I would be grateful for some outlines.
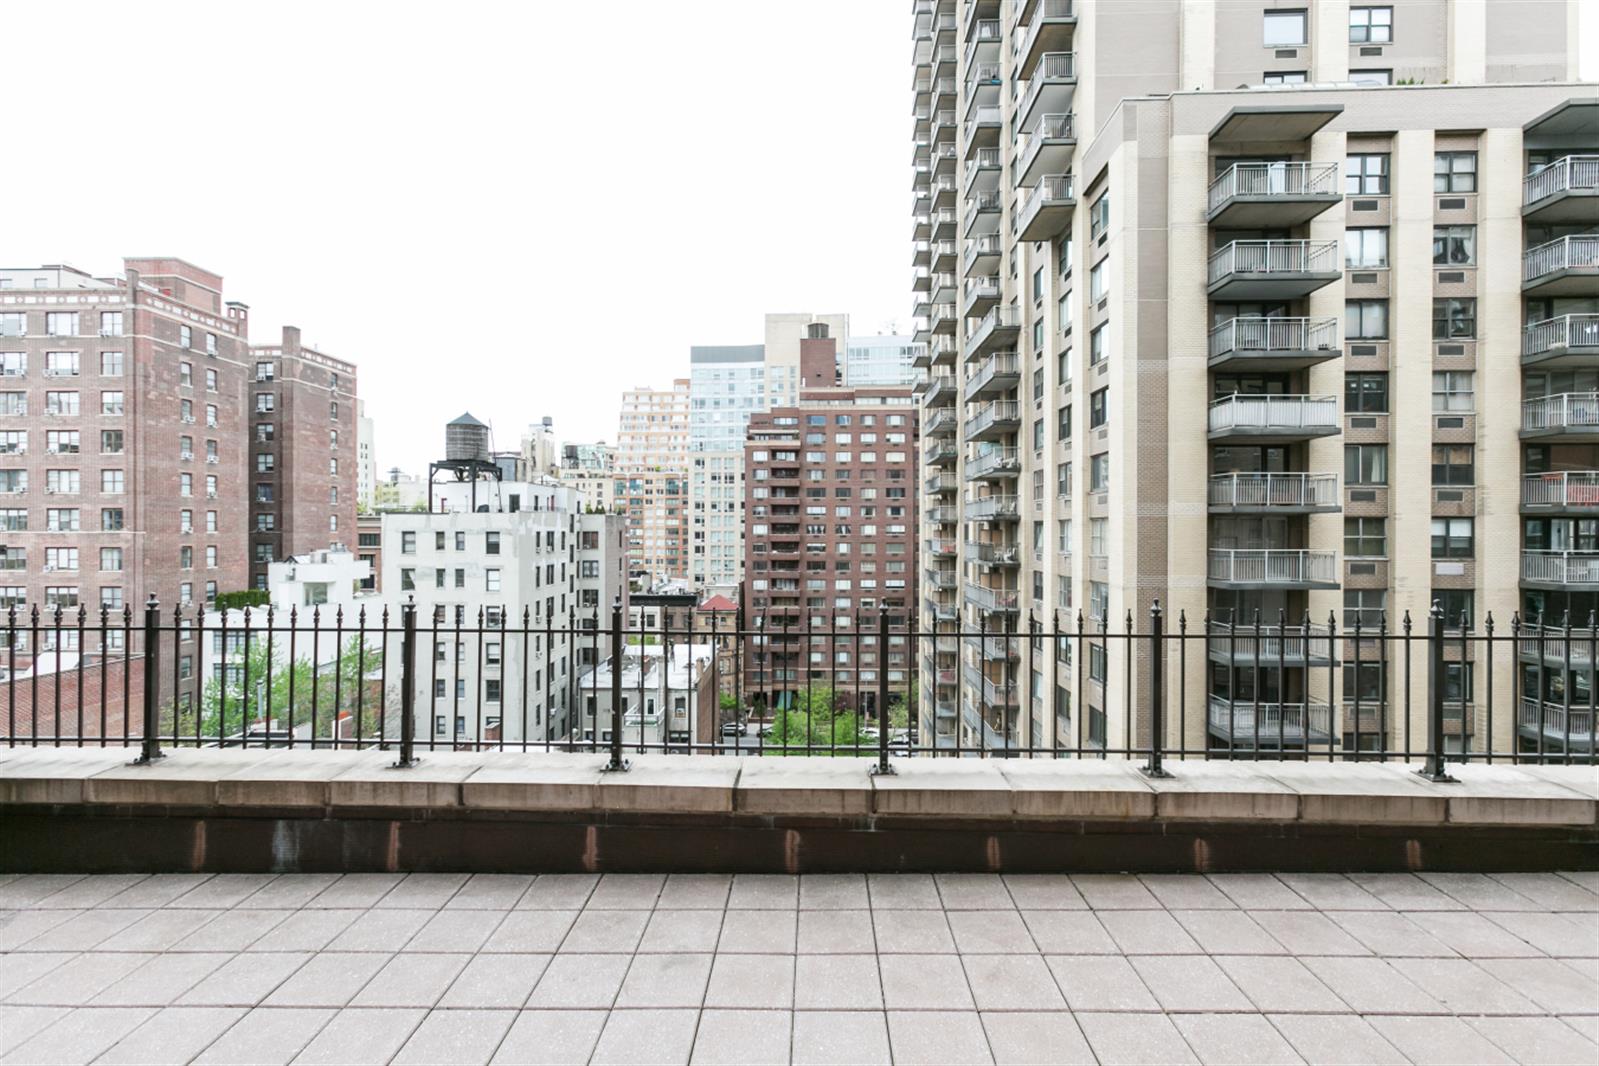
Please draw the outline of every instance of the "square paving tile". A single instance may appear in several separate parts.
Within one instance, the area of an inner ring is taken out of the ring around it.
[[[1285,957],[1255,956],[1222,956],[1214,960],[1260,1012],[1347,1011],[1347,1006],[1297,959]]]
[[[758,910],[777,909],[794,909],[798,907],[799,877],[784,875],[751,875],[741,874],[735,876],[729,897],[728,908],[733,909],[754,909]]]
[[[881,1010],[884,1002],[885,971],[891,964],[903,959],[918,963],[936,962],[953,964],[953,971],[946,966],[939,971],[947,977],[953,974],[959,982],[961,993],[965,991],[964,975],[955,956],[922,957],[912,956],[828,955],[810,955],[796,957],[794,981],[794,1007],[803,1010]]]
[[[1093,1064],[1097,1062],[1075,1018],[1067,1010],[1031,1012],[986,1012],[981,1015],[990,1051],[995,1062],[1001,1066],[1048,1066],[1052,1064]]]
[[[1113,1064],[1194,1063],[1198,1061],[1171,1021],[1161,1014],[1091,1013],[1077,1013],[1076,1018],[1099,1063],[1109,1066]]]
[[[1599,966],[1580,962],[1548,959],[1489,959],[1474,960],[1479,968],[1552,1013],[1599,1013]]]
[[[1273,874],[1218,874],[1209,876],[1210,882],[1239,906],[1251,911],[1271,909],[1285,910],[1294,909],[1311,909],[1313,905]]]
[[[1252,911],[1252,918],[1268,935],[1290,953],[1298,955],[1369,955],[1372,951],[1325,914],[1313,911],[1297,910],[1277,911]],[[1395,917],[1388,912],[1379,912],[1375,916],[1384,922]],[[1366,914],[1356,915],[1357,920],[1367,918]]]
[[[1444,945],[1465,957],[1540,957],[1543,953],[1482,914],[1463,911],[1423,911],[1406,914],[1408,920]]]
[[[1406,956],[1457,957],[1456,952],[1400,912],[1334,912],[1327,917],[1372,953],[1385,956]]]
[[[78,957],[75,953],[30,953],[6,956],[0,970],[0,999],[9,999],[20,989],[25,988],[57,968]]]
[[[664,910],[691,909],[702,909],[720,910],[725,908],[731,888],[732,876],[721,874],[672,874],[668,878],[656,904],[657,908]]]
[[[590,1061],[595,1066],[610,1064],[687,1064],[692,1050],[698,1018],[698,1010],[614,1010],[608,1016]]]
[[[1555,873],[1505,873],[1489,875],[1495,880],[1513,891],[1530,899],[1540,906],[1552,911],[1587,913],[1599,912],[1599,895]]]
[[[1058,911],[1022,911],[1022,918],[1034,942],[1040,951],[1047,954],[1120,954],[1120,950],[1095,913],[1087,911]]]
[[[616,1003],[617,1008],[700,1008],[703,1003],[713,957],[708,954],[682,954],[635,955],[622,984]]]
[[[944,908],[949,911],[966,910],[990,910],[1013,909],[1016,905],[1002,877],[996,874],[945,873],[935,875],[935,880]]]
[[[1451,1066],[1455,1064],[1488,1064],[1511,1063],[1515,1061],[1484,1036],[1457,1018],[1385,1016],[1367,1018],[1380,1035],[1408,1059],[1419,1066]]]
[[[651,915],[637,950],[645,953],[668,952],[713,952],[717,949],[723,918],[723,910],[673,910],[657,909]]]
[[[1567,957],[1599,957],[1599,923],[1574,921],[1571,916],[1551,913],[1515,912],[1491,912],[1483,916],[1544,954]]]
[[[170,1007],[159,1011],[124,1037],[95,1061],[104,1064],[146,1064],[186,1062],[202,1051],[236,1023],[247,1012],[242,1008],[191,1007]]]
[[[936,1012],[890,1011],[887,1016],[891,1049],[896,1066],[907,1064],[991,1064],[993,1060],[980,1016],[974,1011],[942,1011]]]
[[[969,987],[978,1010],[1044,1010],[1065,1009],[1066,1003],[1047,965],[1040,955],[973,955],[960,956]]]
[[[913,953],[922,954],[955,953],[955,942],[943,910],[874,910],[872,914],[876,947],[878,953]]]
[[[92,1006],[141,1006],[160,1007],[168,1005],[233,958],[229,953],[160,954],[107,987],[93,998]]]
[[[1386,904],[1342,874],[1318,873],[1277,874],[1278,880],[1311,905],[1321,910],[1376,910],[1389,909]]]
[[[1162,905],[1137,877],[1130,875],[1073,875],[1071,881],[1078,892],[1090,908],[1097,910],[1122,909],[1161,909]]]
[[[468,880],[469,874],[453,874],[411,873],[405,876],[373,905],[378,908],[415,908],[436,910],[444,906]]]
[[[1263,1015],[1245,1014],[1186,1014],[1174,1016],[1171,1020],[1192,1051],[1203,1064],[1277,1064],[1299,1062],[1299,1057],[1289,1043]]]
[[[13,1003],[48,1006],[85,1006],[102,991],[141,966],[160,956],[147,953],[104,953],[100,954],[83,954],[50,969],[35,980],[13,991],[8,998]]]
[[[320,892],[309,905],[318,908],[348,909],[373,907],[403,879],[403,874],[346,874]]]
[[[801,908],[798,917],[797,952],[803,954],[830,953],[870,953],[876,950],[871,911],[863,909],[855,910],[809,910]]]
[[[446,904],[447,909],[509,910],[514,908],[534,882],[532,875],[473,874]]]
[[[289,951],[294,952],[317,951],[325,948],[360,916],[368,912],[360,910],[308,909],[296,910],[271,930],[271,936],[259,938],[246,949],[252,951]],[[182,912],[157,912],[157,916],[171,916]]]
[[[504,910],[461,909],[438,912],[400,949],[407,952],[474,952],[480,949],[507,916]]]
[[[201,1053],[194,1061],[201,1064],[219,1063],[242,1064],[282,1064],[291,1062],[338,1012],[330,1009],[283,1009],[259,1008],[248,1013]]]
[[[577,917],[579,911],[541,910],[524,911],[518,910],[507,915],[490,936],[481,949],[485,952],[540,953],[553,953],[561,946]]]
[[[706,1008],[749,1009],[790,1009],[794,1004],[796,958],[789,955],[721,954],[714,958],[704,1002]]]
[[[1201,948],[1169,913],[1162,911],[1105,910],[1096,916],[1123,954],[1200,954]]]
[[[1408,1014],[1447,1013],[1444,1006],[1394,967],[1389,960],[1367,956],[1363,957],[1309,957],[1300,960],[1317,978],[1354,1010],[1363,1014],[1389,1013]]]
[[[793,1016],[786,1010],[728,1010],[708,1008],[701,1013],[691,1056],[691,1063],[711,1066],[786,1066],[789,1060]]]
[[[1142,981],[1166,1011],[1248,1011],[1251,1003],[1231,982],[1212,959],[1204,956],[1141,956],[1128,960]]]
[[[1348,1064],[1352,1066],[1377,1066],[1405,1061],[1400,1053],[1362,1017],[1345,1014],[1274,1014],[1267,1017],[1306,1062],[1322,1064]]]
[[[599,881],[599,875],[589,874],[540,874],[516,904],[517,909],[581,910]]]
[[[179,998],[178,1003],[184,1005],[200,1005],[254,1007],[315,956],[310,953],[248,953],[237,956],[193,986]],[[387,956],[378,956],[380,961]]]
[[[524,1010],[517,1015],[491,1060],[494,1064],[582,1064],[588,1062],[607,1018],[607,1012],[602,1010]]]
[[[1464,1019],[1469,1026],[1519,1063],[1560,1065],[1599,1062],[1599,1045],[1568,1026],[1551,1024],[1551,1020],[1542,1018],[1498,1017],[1477,1017]]]
[[[1012,910],[953,910],[946,913],[958,951],[964,954],[1037,953],[1039,949],[1020,913]]]
[[[73,1009],[7,1053],[6,1061],[18,1063],[89,1063],[147,1020],[155,1012],[148,1008],[114,1007],[97,1007]]]
[[[796,952],[797,911],[789,909],[779,910],[730,910],[725,913],[717,948],[718,952],[746,952],[772,954],[792,954]]]
[[[440,1008],[521,1008],[552,958],[546,954],[480,954],[472,958],[458,974],[438,1002]]]
[[[891,1010],[975,1010],[959,957],[939,955],[926,956],[888,955],[878,959],[885,1006]],[[806,983],[802,980],[799,985],[802,993]]]
[[[1150,892],[1168,909],[1200,910],[1205,909],[1235,909],[1238,905],[1206,879],[1189,875],[1142,875],[1139,879]]]
[[[820,874],[806,876],[800,879],[799,908],[806,910],[866,909],[871,906],[865,876],[861,874]]]
[[[1015,905],[1021,910],[1078,910],[1087,909],[1088,905],[1076,888],[1070,876],[1065,874],[1004,875],[1003,879]]]
[[[218,915],[175,943],[169,951],[236,952],[245,950],[256,941],[272,931],[294,912],[288,910],[236,908]]]
[[[413,1032],[392,1061],[405,1066],[426,1066],[430,1064],[450,1064],[457,1066],[488,1063],[517,1016],[516,1012],[504,1010],[435,1010],[430,1013]]]
[[[1400,973],[1435,999],[1450,1013],[1524,1014],[1539,1013],[1540,1009],[1525,995],[1470,960],[1454,958],[1398,958],[1388,960]],[[1576,977],[1568,970],[1567,975]]]
[[[886,1016],[880,1011],[796,1011],[793,1016],[792,1059],[794,1066],[849,1066],[856,1063],[865,1066],[887,1066],[891,1061]]]
[[[436,912],[432,910],[412,909],[374,909],[362,913],[351,922],[328,945],[329,951],[394,952],[403,948],[432,918]]]
[[[379,953],[349,953],[325,952],[314,956],[263,1000],[264,1006],[316,1007],[343,1007],[386,965],[390,956]],[[246,956],[251,962],[259,956]]]
[[[357,1007],[431,1008],[437,1003],[471,959],[470,954],[436,954],[419,955],[406,954],[393,956],[351,1000],[351,1005]]]
[[[1214,955],[1233,954],[1267,955],[1288,953],[1286,948],[1246,912],[1239,910],[1174,910],[1169,913],[1206,953]]]
[[[1119,956],[1050,955],[1047,962],[1072,1011],[1154,1011],[1159,1009],[1159,1004],[1126,958]]]
[[[942,910],[942,904],[935,882],[930,874],[872,874],[867,876],[871,908],[891,911],[916,910]]]
[[[575,955],[555,956],[537,983],[527,1003],[529,1008],[584,1009],[611,1008],[631,960],[627,955]]]
[[[339,1066],[345,1064],[387,1064],[406,1042],[426,1015],[419,1009],[373,1009],[351,1008],[337,1012],[294,1061],[307,1066]]]
[[[558,949],[563,952],[592,953],[631,953],[636,950],[651,916],[648,910],[618,910],[595,909],[591,907],[580,913]]]
[[[602,876],[587,900],[586,907],[590,909],[613,910],[625,910],[652,909],[665,884],[665,875],[643,874],[607,874]]]

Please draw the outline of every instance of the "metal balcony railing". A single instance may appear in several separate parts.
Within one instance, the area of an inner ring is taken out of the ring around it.
[[[1019,502],[1017,496],[1008,494],[997,494],[979,498],[968,498],[963,505],[964,517],[969,520],[978,521],[997,519],[1015,519],[1019,517]]]
[[[1252,623],[1231,623],[1212,620],[1208,626],[1212,656],[1255,662],[1264,667],[1279,663],[1331,662],[1333,656],[1333,637],[1331,629],[1325,625],[1256,625]]]
[[[1338,242],[1301,240],[1243,240],[1231,242],[1215,251],[1209,259],[1208,281],[1214,283],[1232,275],[1256,275],[1322,273],[1337,273],[1340,268],[1340,250]]]
[[[1599,192],[1599,155],[1570,155],[1555,160],[1524,178],[1524,206],[1530,206],[1559,193],[1579,191],[1592,193]]]
[[[1559,472],[1526,475],[1523,480],[1522,503],[1530,507],[1572,508],[1599,508],[1599,471],[1563,471]]]
[[[1025,201],[1021,213],[1023,219],[1029,218],[1044,206],[1072,203],[1074,197],[1073,178],[1071,174],[1045,176],[1040,179]]]
[[[1522,577],[1524,581],[1573,585],[1599,585],[1599,551],[1523,550],[1522,555]]]
[[[1303,744],[1308,739],[1325,741],[1331,730],[1331,707],[1324,701],[1281,703],[1243,699],[1231,700],[1213,695],[1208,700],[1208,724],[1212,732],[1231,738],[1236,743],[1257,738],[1261,744],[1271,744],[1281,740]]]
[[[967,460],[965,471],[968,480],[979,479],[992,474],[1007,474],[1019,476],[1020,470],[1020,454],[1017,448],[1001,447],[982,452]]]
[[[931,374],[923,384],[921,398],[923,405],[929,407],[936,407],[950,403],[953,399],[956,388],[955,375],[949,373]]]
[[[1017,705],[1022,684],[1021,679],[1015,676],[1014,669],[1007,672],[1013,676],[1005,677],[1006,671],[1002,671],[1002,676],[997,680],[985,676],[980,668],[970,663],[965,663],[963,669],[964,679],[973,689],[984,704],[997,707],[1013,707]]]
[[[979,564],[994,566],[1014,566],[1019,565],[1021,554],[1020,546],[1015,543],[992,543],[968,542],[966,546],[968,557]]]
[[[1581,667],[1589,666],[1599,649],[1599,630],[1588,626],[1571,626],[1528,622],[1522,624],[1515,630],[1519,638],[1518,651],[1520,659]]]
[[[1214,327],[1209,334],[1209,351],[1212,358],[1231,352],[1293,352],[1337,349],[1338,344],[1338,323],[1336,318],[1282,317],[1250,317],[1232,318]]]
[[[931,523],[937,525],[958,523],[961,519],[960,509],[952,505],[942,505],[923,509],[923,513]]]
[[[951,434],[955,433],[957,422],[957,416],[953,407],[936,408],[925,420],[922,427],[923,434],[929,436]]]
[[[1212,580],[1234,583],[1271,584],[1335,583],[1339,580],[1337,555],[1334,551],[1303,549],[1210,549],[1209,554],[1208,577]]]
[[[965,244],[962,261],[964,270],[970,270],[974,262],[981,257],[1003,255],[1003,247],[999,234],[987,234],[967,240]]]
[[[944,538],[934,537],[928,539],[925,543],[928,553],[934,556],[954,556],[958,550],[958,542],[952,538]]]
[[[1599,348],[1599,314],[1569,314],[1527,324],[1524,328],[1522,342],[1522,357],[1536,357],[1580,347]]]
[[[968,395],[976,394],[997,377],[1003,375],[1020,375],[1020,365],[1017,355],[1013,352],[1000,352],[994,354],[980,364],[967,378],[966,387]]]
[[[1599,430],[1599,392],[1575,392],[1555,394],[1524,400],[1522,407],[1522,430],[1534,432],[1560,430]]]
[[[954,569],[930,569],[925,572],[928,585],[933,588],[943,590],[956,588],[958,581],[958,577]]]
[[[998,299],[1000,295],[1000,278],[996,276],[985,276],[969,277],[966,282],[965,289],[965,298],[969,301],[976,299]]]
[[[952,493],[958,490],[960,482],[952,472],[940,472],[931,475],[925,479],[924,486],[927,493],[933,495]]]
[[[1337,429],[1339,425],[1339,407],[1337,398],[1299,395],[1256,395],[1234,394],[1214,401],[1209,407],[1209,428],[1211,432],[1236,431],[1288,431]]]
[[[1599,234],[1566,235],[1525,251],[1523,262],[1523,282],[1530,282],[1560,270],[1599,271]]]
[[[1213,211],[1230,199],[1240,196],[1262,197],[1277,196],[1288,198],[1322,195],[1336,195],[1340,190],[1340,165],[1333,163],[1299,162],[1247,162],[1233,164],[1213,180],[1209,187],[1208,205]]]
[[[979,406],[965,424],[967,437],[973,437],[990,429],[1014,422],[1019,424],[1021,415],[1019,405],[1013,401],[993,401]]]
[[[1013,333],[1020,328],[1022,315],[1019,307],[1013,304],[1000,304],[993,308],[969,331],[964,354],[969,358],[985,349],[1000,333]]]
[[[1209,506],[1243,508],[1321,508],[1338,506],[1338,478],[1332,474],[1300,473],[1234,473],[1212,475],[1209,482],[1208,500]]]
[[[1073,116],[1069,113],[1054,113],[1043,115],[1034,129],[1026,134],[1021,141],[1018,157],[1024,170],[1044,142],[1052,140],[1070,140],[1073,136]]]
[[[963,643],[981,658],[987,661],[1017,661],[1020,657],[1021,638],[1014,636],[983,635],[979,633],[963,636]]]
[[[1595,709],[1590,706],[1579,706],[1575,698],[1569,708],[1563,701],[1541,700],[1531,696],[1523,696],[1520,701],[1518,724],[1521,731],[1569,742],[1573,751],[1584,749],[1590,758],[1594,749],[1595,735]]]

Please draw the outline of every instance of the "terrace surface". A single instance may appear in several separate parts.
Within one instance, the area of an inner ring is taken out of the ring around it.
[[[0,878],[0,1062],[1085,1062],[1599,1062],[1599,873],[1501,874],[1002,875],[306,874],[14,875]]]

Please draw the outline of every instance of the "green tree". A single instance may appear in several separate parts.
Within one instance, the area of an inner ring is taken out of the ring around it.
[[[315,722],[314,736],[320,739],[333,738],[340,717],[361,714],[360,733],[375,732],[385,708],[377,686],[361,675],[374,669],[380,653],[368,644],[363,650],[361,637],[352,635],[331,659],[332,640],[316,665],[309,656],[298,656],[291,665],[279,660],[285,636],[276,634],[271,655],[265,633],[249,633],[248,644],[236,652],[230,648],[224,676],[209,677],[199,699],[199,734],[203,741],[236,737],[251,728],[271,726],[273,732],[283,732]],[[192,736],[196,728],[193,711],[179,715],[178,734]]]
[[[903,729],[908,728],[911,714],[918,705],[918,682],[914,672],[909,679],[907,693],[895,694],[890,700],[890,726],[894,729]]]
[[[814,687],[797,693],[793,705],[775,712],[771,733],[765,740],[766,749],[773,754],[798,755],[854,755],[857,748],[869,748],[875,745],[874,741],[862,735],[863,726],[869,725],[853,708],[839,707],[832,688]]]

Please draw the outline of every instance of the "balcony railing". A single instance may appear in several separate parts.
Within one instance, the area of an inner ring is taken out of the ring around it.
[[[1020,454],[1018,449],[1010,447],[997,447],[980,453],[967,460],[965,471],[968,480],[977,480],[996,475],[1020,476]]]
[[[1296,703],[1257,702],[1247,699],[1230,700],[1213,695],[1208,700],[1208,725],[1212,733],[1229,739],[1235,744],[1258,741],[1260,745],[1272,746],[1280,742],[1292,742],[1299,746],[1308,742],[1326,742],[1331,730],[1331,707],[1323,701],[1300,702]]]
[[[952,472],[939,472],[931,475],[925,479],[924,484],[925,489],[928,494],[936,495],[946,493],[952,493],[958,490],[960,482]]]
[[[1569,314],[1528,324],[1524,328],[1522,342],[1523,359],[1534,360],[1580,348],[1599,348],[1599,314]]]
[[[1075,55],[1069,52],[1051,52],[1042,55],[1032,72],[1023,99],[1020,113],[1025,115],[1031,112],[1037,98],[1049,83],[1071,81],[1076,78]]]
[[[1321,432],[1339,429],[1339,405],[1336,397],[1320,397],[1300,395],[1256,395],[1234,394],[1214,401],[1209,407],[1209,430],[1214,433],[1225,432]]]
[[[1263,354],[1331,350],[1338,348],[1338,324],[1336,318],[1280,317],[1251,317],[1232,318],[1213,328],[1209,336],[1209,354],[1213,358],[1229,353],[1259,353]]]
[[[968,582],[964,588],[967,601],[982,610],[990,612],[1009,613],[1017,611],[1019,602],[1019,592],[1015,589],[992,588]]]
[[[1577,551],[1523,550],[1522,555],[1522,580],[1531,582],[1566,585],[1599,585],[1599,551]]]
[[[1519,657],[1524,661],[1542,661],[1552,665],[1587,667],[1599,651],[1599,630],[1585,625],[1546,624],[1539,622],[1527,622],[1520,625],[1516,631],[1519,636]]]
[[[992,707],[1015,707],[1018,703],[1022,681],[1013,670],[1001,670],[999,679],[988,678],[975,664],[965,663],[963,671],[964,679],[973,689],[982,703]],[[975,709],[970,709],[970,713],[975,714]]]
[[[954,398],[956,391],[955,375],[949,373],[931,374],[923,384],[921,399],[925,407],[936,407],[950,403]]]
[[[1331,628],[1325,625],[1297,625],[1238,623],[1213,621],[1209,625],[1212,658],[1239,660],[1268,667],[1278,663],[1300,665],[1310,662],[1329,663],[1333,657],[1333,638]]]
[[[1020,366],[1017,355],[1013,352],[1000,352],[991,356],[981,364],[969,375],[966,385],[967,397],[979,396],[998,379],[1003,384],[1008,381],[1012,387],[1019,378]]]
[[[1523,283],[1531,283],[1559,271],[1576,270],[1584,272],[1599,272],[1599,234],[1564,236],[1526,250],[1523,261]]]
[[[953,569],[935,569],[926,570],[926,579],[929,586],[936,589],[954,589],[958,582],[958,576]]]
[[[1303,549],[1210,549],[1208,575],[1210,580],[1229,583],[1262,585],[1336,584],[1339,579],[1337,554],[1331,551]]]
[[[1022,137],[1017,158],[1022,172],[1027,171],[1038,152],[1047,141],[1070,141],[1073,137],[1073,116],[1069,113],[1053,113],[1043,115],[1035,128]]]
[[[1523,481],[1522,502],[1524,506],[1555,509],[1576,508],[1599,508],[1599,471],[1564,471],[1560,472],[1526,475]]]
[[[1003,246],[999,234],[987,234],[967,240],[963,254],[963,269],[969,271],[977,259],[985,257],[996,257],[1003,254]]]
[[[993,662],[1014,661],[1020,659],[1020,638],[1013,636],[979,635],[968,634],[963,639],[963,643],[982,659]]]
[[[952,505],[942,505],[922,509],[923,513],[929,522],[935,525],[952,524],[961,521],[960,509]]]
[[[1556,394],[1524,400],[1522,407],[1522,430],[1528,432],[1572,431],[1599,431],[1599,392],[1575,392]]]
[[[952,538],[931,537],[925,542],[927,550],[931,556],[946,557],[956,555],[958,550],[958,542]]]
[[[997,494],[979,498],[968,498],[963,505],[964,516],[967,520],[980,521],[999,519],[1016,520],[1019,516],[1019,504],[1017,496],[1008,494]]]
[[[1584,706],[1574,699],[1569,709],[1564,703],[1523,696],[1520,702],[1518,725],[1522,733],[1553,740],[1575,752],[1587,753],[1585,761],[1591,760],[1595,742],[1595,708]]]
[[[1231,242],[1215,251],[1209,259],[1208,281],[1213,284],[1230,276],[1241,275],[1271,276],[1275,275],[1335,273],[1340,270],[1340,249],[1337,242],[1301,240],[1243,240]]]
[[[1557,159],[1524,178],[1524,206],[1532,206],[1556,194],[1574,192],[1599,193],[1599,155],[1572,155]]]
[[[995,401],[979,406],[966,422],[965,429],[968,438],[976,438],[992,430],[1003,432],[1009,429],[1014,430],[1020,423],[1020,407],[1015,401]]]
[[[1210,506],[1246,509],[1330,509],[1339,506],[1338,481],[1336,475],[1292,472],[1284,473],[1235,473],[1212,475],[1209,483],[1208,502]]]
[[[987,566],[1013,567],[1019,565],[1021,554],[1019,543],[992,543],[968,542],[966,546],[968,557],[975,562]]]
[[[1014,338],[1020,328],[1022,315],[1019,307],[1013,304],[1000,304],[991,309],[968,333],[964,355],[969,359],[997,343]]]
[[[922,431],[925,436],[948,435],[953,434],[956,430],[958,418],[953,407],[935,408],[930,415],[924,420]]]
[[[1208,201],[1210,210],[1214,211],[1234,197],[1273,197],[1294,198],[1314,196],[1335,196],[1340,192],[1341,166],[1332,163],[1298,162],[1248,162],[1233,164],[1210,183]]]

